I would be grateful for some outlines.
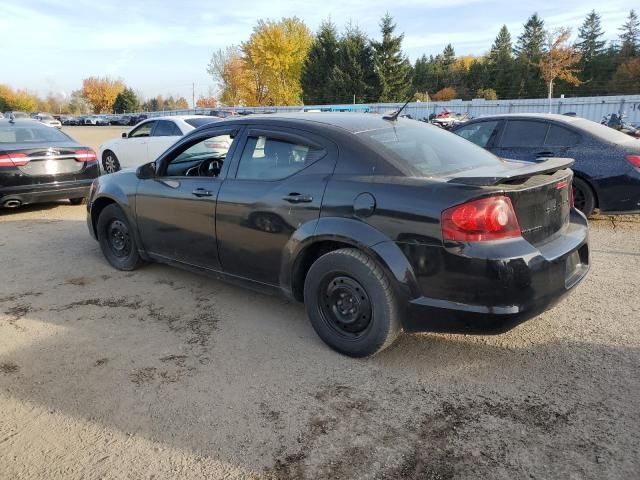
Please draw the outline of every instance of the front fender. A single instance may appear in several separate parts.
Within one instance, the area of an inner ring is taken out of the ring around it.
[[[419,296],[419,290],[415,275],[409,261],[394,241],[370,225],[357,219],[337,217],[323,217],[304,224],[294,232],[285,246],[282,258],[280,274],[280,287],[287,296],[293,297],[295,289],[294,281],[297,271],[309,248],[321,242],[339,242],[364,251],[378,262],[394,281],[396,290],[408,299]]]
[[[88,214],[90,222],[90,227],[97,239],[97,220],[103,208],[112,203],[117,204],[123,211],[129,223],[132,227],[132,231],[136,242],[139,246],[143,245],[139,233],[137,225],[137,218],[135,212],[135,195],[138,179],[129,172],[122,172],[100,177],[99,178],[95,194],[89,201],[88,206]],[[142,256],[146,258],[146,253],[141,251]]]

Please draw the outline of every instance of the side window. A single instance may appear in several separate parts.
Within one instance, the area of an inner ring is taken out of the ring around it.
[[[182,136],[182,133],[178,127],[173,121],[163,120],[159,120],[153,133],[153,137],[162,136]]]
[[[548,127],[546,123],[534,121],[528,121],[512,120],[507,122],[501,141],[501,147],[538,147],[543,145],[546,135]]]
[[[301,143],[265,136],[249,136],[240,161],[236,178],[251,180],[276,180],[285,178],[303,169],[323,156],[324,150],[317,149]]]
[[[480,122],[463,127],[455,131],[456,134],[468,140],[481,147],[485,148],[497,131],[498,121],[489,121],[485,122]]]
[[[551,125],[547,134],[545,145],[549,146],[562,147],[569,147],[575,145],[580,141],[580,135],[566,128],[555,125]]]
[[[149,137],[154,126],[156,122],[155,121],[151,121],[143,124],[134,129],[129,136],[129,138]]]
[[[169,176],[206,176],[215,177],[219,176],[227,154],[235,138],[235,134],[231,133],[226,133],[211,136],[200,140],[195,143],[188,145],[171,160],[167,166],[164,175]]]

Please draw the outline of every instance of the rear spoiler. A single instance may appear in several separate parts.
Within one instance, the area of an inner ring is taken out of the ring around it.
[[[541,162],[525,162],[508,160],[504,160],[504,168],[492,166],[488,167],[481,167],[468,172],[469,176],[458,176],[447,180],[448,183],[456,183],[477,186],[491,186],[506,182],[529,177],[540,174],[554,173],[559,170],[571,167],[575,160],[571,158],[557,158],[548,158]]]

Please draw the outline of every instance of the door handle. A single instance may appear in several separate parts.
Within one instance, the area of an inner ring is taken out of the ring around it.
[[[193,191],[192,190],[192,195],[196,196],[197,197],[211,197],[212,195],[213,194],[209,191],[203,188],[198,188]]]
[[[536,155],[538,157],[551,157],[555,156],[555,153],[553,152],[547,151],[543,151],[541,152],[537,152]]]
[[[283,201],[284,200],[290,203],[309,203],[313,201],[313,197],[310,195],[302,194],[294,192],[287,195],[283,197]]]

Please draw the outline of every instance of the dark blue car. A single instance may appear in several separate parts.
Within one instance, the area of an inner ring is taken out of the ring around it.
[[[602,213],[640,213],[640,141],[606,126],[582,118],[551,114],[505,114],[479,118],[453,129],[455,133],[503,158],[534,162],[541,161],[549,157],[567,157],[575,159],[573,186],[575,206],[588,216],[598,207]]]

